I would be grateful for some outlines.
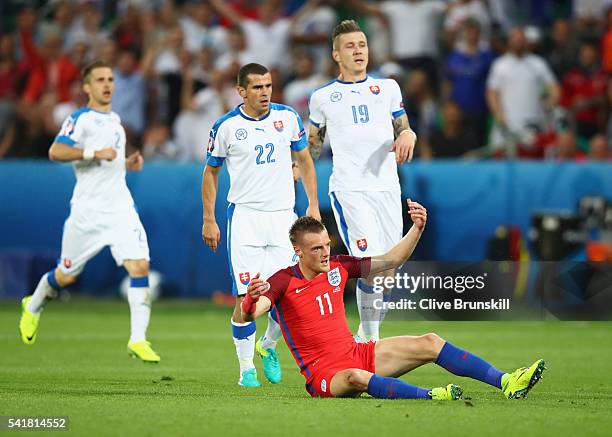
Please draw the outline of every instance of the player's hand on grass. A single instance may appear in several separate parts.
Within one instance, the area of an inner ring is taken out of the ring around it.
[[[103,149],[95,151],[94,156],[96,158],[100,160],[104,160],[111,161],[115,159],[117,155],[117,152],[115,148],[111,147],[108,147]]]
[[[321,217],[318,205],[309,205],[306,211],[306,215],[315,219],[321,221]]]
[[[126,160],[126,168],[130,171],[141,171],[143,167],[144,163],[144,159],[140,152],[136,151],[128,156]]]
[[[409,197],[407,200],[408,210],[410,217],[414,224],[419,230],[423,230],[425,226],[427,219],[427,209],[417,202],[413,202]]]
[[[206,245],[210,247],[213,252],[216,252],[218,245],[220,241],[220,231],[216,221],[212,220],[213,221],[204,220],[202,231],[202,238]]]
[[[412,130],[405,130],[397,137],[393,144],[392,152],[393,150],[396,155],[396,162],[400,164],[404,163],[412,160],[416,139],[416,136]]]

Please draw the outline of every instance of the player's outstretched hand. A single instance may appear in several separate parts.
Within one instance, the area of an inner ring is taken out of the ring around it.
[[[247,292],[251,297],[255,301],[257,301],[261,295],[265,293],[270,288],[270,284],[266,281],[261,278],[259,271],[250,281],[247,287]]]
[[[136,151],[128,156],[126,160],[126,168],[130,171],[141,171],[143,167],[144,163],[144,159],[140,152]]]
[[[427,209],[417,202],[413,202],[409,197],[407,200],[408,210],[410,217],[414,224],[419,230],[423,230],[425,226],[427,219]]]
[[[111,161],[115,159],[117,155],[116,149],[112,147],[108,147],[103,149],[95,151],[95,158],[102,160],[104,160]]]
[[[412,160],[416,139],[416,136],[412,130],[406,130],[399,135],[394,142],[393,145],[392,151],[394,151],[396,155],[396,162],[400,164],[404,163]]]
[[[202,229],[202,237],[206,245],[210,247],[213,252],[216,252],[218,245],[220,241],[220,231],[216,221],[204,221]]]

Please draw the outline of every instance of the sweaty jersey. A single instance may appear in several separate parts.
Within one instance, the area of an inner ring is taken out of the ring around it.
[[[316,361],[334,356],[342,357],[350,352],[354,342],[353,337],[347,323],[344,304],[344,292],[346,283],[349,278],[365,277],[369,274],[371,259],[346,256],[332,256],[330,260],[330,272],[321,273],[311,280],[304,279],[298,264],[279,271],[269,278],[270,289],[264,294],[276,308],[283,335],[302,373],[307,379],[311,376],[309,369]]]
[[[133,207],[134,203],[125,180],[126,166],[125,151],[126,137],[120,118],[115,112],[100,112],[84,106],[71,114],[64,122],[59,133],[54,141],[87,150],[99,150],[110,147],[115,148],[117,155],[115,159],[111,161],[94,159],[90,161],[79,160],[73,162],[76,178],[76,183],[71,201],[71,207],[104,212],[112,212],[125,210]]]
[[[240,105],[220,118],[213,126],[210,133],[207,155],[207,166],[220,167],[226,161],[230,179],[230,187],[227,200],[231,203],[242,204],[261,211],[276,211],[294,208],[295,198],[291,159],[291,151],[302,151],[307,145],[303,124],[295,110],[288,106],[272,103],[268,114],[260,119],[254,119],[243,112]]]
[[[395,154],[391,152],[394,140],[394,133],[392,119],[405,114],[399,85],[394,80],[367,76],[364,80],[357,82],[345,82],[337,79],[314,91],[311,96],[309,106],[311,123],[318,128],[326,127],[330,142],[333,156],[333,169],[329,184],[329,191],[390,191],[400,189]]]

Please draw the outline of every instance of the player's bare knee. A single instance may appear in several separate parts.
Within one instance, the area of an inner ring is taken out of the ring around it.
[[[78,277],[79,276],[68,275],[63,272],[59,269],[56,269],[54,273],[55,274],[55,278],[59,286],[63,288],[71,285],[75,283]]]
[[[439,353],[443,346],[445,342],[440,336],[434,333],[428,333],[420,337],[423,343],[424,348],[428,356],[431,360],[435,360],[438,357]]]
[[[237,296],[236,299],[235,305],[232,317],[232,320],[236,323],[245,323],[245,320],[242,318],[241,303],[243,299],[243,296]]]
[[[366,391],[367,389],[369,380],[371,376],[369,372],[359,369],[349,369],[346,375],[346,379],[350,387],[355,390],[362,391]]]
[[[127,260],[125,263],[126,270],[128,270],[130,277],[141,277],[148,276],[149,272],[149,262],[143,258],[138,260]]]

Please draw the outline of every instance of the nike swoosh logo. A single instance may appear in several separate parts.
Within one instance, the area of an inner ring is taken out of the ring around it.
[[[29,337],[31,336],[26,336],[27,340],[30,341],[34,338],[34,334],[33,336]]]
[[[296,290],[296,294],[298,294],[302,291],[310,287],[308,286],[301,288],[297,288]]]

